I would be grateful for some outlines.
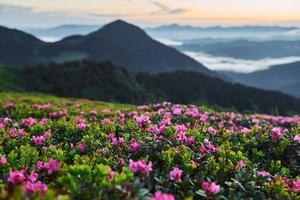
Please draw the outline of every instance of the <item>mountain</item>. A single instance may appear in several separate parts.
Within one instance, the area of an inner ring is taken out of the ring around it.
[[[292,35],[285,35],[299,29],[296,27],[291,27],[269,26],[212,26],[208,27],[194,26],[189,26],[174,24],[169,25],[151,28],[146,29],[147,33],[151,35],[152,37],[157,38],[161,38],[177,40],[186,40],[206,38],[225,39],[247,39],[251,38],[259,40],[263,39],[278,38],[278,36],[284,37],[286,39]]]
[[[0,64],[10,63],[17,64],[21,64],[25,63],[30,62],[35,59],[33,58],[38,55],[38,52],[36,51],[39,47],[43,45],[43,42],[31,35],[15,29],[11,29],[4,27],[0,26]]]
[[[209,70],[201,64],[189,57],[181,53],[177,50],[167,46],[154,40],[138,27],[119,20],[115,21],[115,22],[108,24],[96,31],[84,36],[71,36],[57,42],[51,43],[43,43],[39,41],[42,45],[37,45],[31,46],[20,39],[25,45],[28,51],[35,51],[35,56],[29,55],[24,59],[22,59],[22,55],[15,53],[13,58],[4,60],[4,62],[0,55],[0,62],[7,64],[34,64],[42,62],[46,63],[53,62],[63,62],[75,60],[89,59],[97,61],[109,60],[116,64],[134,72],[144,72],[155,73],[172,71],[177,70],[197,71],[203,73],[214,76],[218,76],[218,74]]]
[[[167,73],[150,74],[146,73],[132,73],[123,68],[118,67],[108,62],[81,61],[59,64],[41,65],[24,68],[10,68],[4,67],[0,68],[0,77],[4,75],[11,78],[5,78],[5,86],[0,85],[0,90],[13,90],[29,92],[39,92],[68,97],[76,97],[115,102],[138,104],[153,103],[167,101],[187,104],[191,103],[200,105],[204,104],[216,107],[227,108],[234,108],[240,111],[246,111],[275,114],[278,113],[283,115],[295,113],[300,113],[300,100],[285,94],[257,89],[237,84],[226,82],[220,79],[195,72],[181,71],[175,71]]]
[[[277,90],[300,98],[300,62],[295,62],[295,63],[273,66],[266,70],[260,71],[255,72],[247,74],[233,73],[226,73],[231,79],[237,82],[242,83],[247,85],[270,90]]]
[[[72,25],[66,24],[68,25],[63,25],[50,28],[40,29],[35,29],[31,28],[25,29],[23,30],[41,39],[49,40],[50,39],[56,40],[60,40],[63,38],[73,35],[85,35],[97,30],[102,25]]]
[[[183,51],[187,51],[204,52],[211,55],[229,57],[233,58],[254,60],[258,59],[269,58],[276,58],[294,56],[300,56],[300,40],[296,41],[273,40],[271,41],[258,41],[240,40],[235,41],[215,42],[204,42],[198,43],[187,42],[181,46],[177,46],[177,48]]]

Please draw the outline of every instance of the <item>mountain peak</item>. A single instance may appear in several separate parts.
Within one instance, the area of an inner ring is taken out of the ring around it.
[[[104,35],[112,37],[119,37],[123,38],[140,39],[150,38],[142,29],[134,25],[122,20],[117,20],[115,21],[110,23],[104,26],[100,29],[97,31],[90,34],[92,36]]]

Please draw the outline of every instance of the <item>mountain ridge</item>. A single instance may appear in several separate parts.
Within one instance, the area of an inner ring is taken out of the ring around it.
[[[144,31],[138,27],[121,20],[117,20],[87,35],[81,36],[71,36],[53,43],[47,43],[43,42],[29,51],[35,51],[35,55],[29,55],[23,64],[31,64],[55,62],[63,62],[75,60],[89,59],[99,61],[110,60],[115,64],[123,67],[131,71],[138,72],[147,72],[152,73],[167,72],[177,70],[197,71],[209,75],[222,77],[216,72],[211,71],[204,66],[193,59],[185,55],[173,48],[165,45],[154,40]],[[16,62],[15,59],[11,59],[10,62],[3,62],[3,64],[19,64],[23,61]],[[2,60],[0,53],[0,64]]]

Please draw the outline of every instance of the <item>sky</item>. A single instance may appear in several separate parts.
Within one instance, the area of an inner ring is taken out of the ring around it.
[[[246,24],[271,25],[293,25],[300,26],[300,0],[0,0],[0,24],[12,27],[49,27],[64,24],[103,24],[118,19],[122,19],[143,26],[155,26],[163,24],[174,23],[196,25],[242,25]]]

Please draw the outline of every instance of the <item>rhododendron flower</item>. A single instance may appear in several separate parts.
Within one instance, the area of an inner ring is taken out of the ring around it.
[[[246,163],[242,160],[240,160],[237,162],[237,166],[242,169],[246,167]]]
[[[213,136],[215,136],[217,132],[213,127],[209,127],[208,130],[209,133]]]
[[[112,181],[114,177],[115,173],[112,169],[109,173],[108,177],[107,177],[109,181]]]
[[[58,170],[60,166],[60,165],[59,161],[56,160],[52,158],[51,158],[48,160],[49,161],[44,163],[40,161],[37,162],[37,166],[36,166],[38,171],[42,171],[43,170],[47,171],[50,176],[53,172],[58,171]]]
[[[300,135],[296,135],[293,139],[294,141],[300,144]]]
[[[147,131],[153,134],[157,134],[160,133],[160,130],[157,125],[149,125],[147,129]]]
[[[36,182],[38,178],[38,174],[34,172],[30,172],[32,173],[28,176],[27,175],[27,180],[31,182]]]
[[[136,116],[135,119],[138,127],[142,127],[144,125],[149,124],[151,123],[150,118],[149,116],[143,114],[139,116]]]
[[[47,185],[43,183],[40,181],[36,182],[33,183],[31,182],[26,182],[24,186],[24,191],[27,193],[33,193],[40,192],[41,194],[45,194],[47,190]]]
[[[181,108],[177,107],[174,107],[172,110],[173,114],[176,115],[181,115],[182,112]]]
[[[244,169],[246,167],[246,163],[242,160],[237,161],[237,164],[234,166],[233,167],[234,170],[240,169]]]
[[[142,160],[136,161],[134,161],[130,159],[129,162],[129,168],[132,172],[137,173],[135,172],[142,173],[146,173],[148,176],[149,174],[152,170],[152,164],[151,160],[148,164],[144,163],[146,162]]]
[[[293,182],[293,190],[296,192],[300,193],[300,179],[297,179],[297,180]]]
[[[9,175],[7,181],[12,184],[20,184],[24,182],[26,178],[26,171],[25,169],[19,170],[11,170],[10,168]]]
[[[202,189],[207,193],[215,194],[219,192],[220,190],[220,186],[218,185],[214,182],[211,183],[207,182],[203,182],[202,185]]]
[[[16,137],[23,137],[27,134],[26,133],[24,129],[15,130],[17,129],[11,129],[8,131],[9,135]]]
[[[266,177],[271,175],[270,174],[270,173],[266,171],[258,171],[256,172],[258,176]]]
[[[251,130],[245,127],[241,129],[241,133],[245,133],[243,134],[248,133],[251,131]]]
[[[174,181],[177,182],[175,181],[180,181],[181,179],[181,178],[183,171],[178,168],[174,167],[172,171],[170,171],[169,177],[170,175],[170,180]]]
[[[80,142],[77,146],[80,152],[80,153],[84,153],[85,151],[85,147],[84,143]]]
[[[25,118],[22,122],[22,125],[28,127],[32,126],[36,124],[36,119],[31,117],[26,119]]]
[[[5,127],[6,126],[2,123],[0,123],[0,129],[4,129]]]
[[[15,108],[15,104],[11,102],[6,102],[3,106],[4,109],[9,109],[7,110],[11,109],[14,109]]]
[[[7,163],[7,159],[5,155],[2,155],[0,158],[0,165],[5,165]]]
[[[48,119],[44,118],[40,120],[39,123],[41,125],[46,125],[48,123]]]
[[[41,145],[45,140],[47,138],[43,135],[41,136],[33,136],[31,140],[37,145]]]
[[[204,142],[204,146],[207,152],[208,151],[210,152],[214,152],[218,151],[218,148],[213,145],[208,139],[205,139]]]
[[[168,194],[164,193],[158,191],[158,192],[155,193],[154,196],[149,199],[151,200],[175,200],[175,198],[172,194]]]
[[[129,151],[134,152],[140,151],[139,150],[141,145],[140,145],[136,139],[131,139],[129,143],[130,143],[129,146]]]
[[[111,110],[109,109],[106,109],[102,110],[102,113],[106,115],[110,114],[111,112]]]
[[[281,135],[281,128],[279,127],[274,127],[276,128],[272,128],[271,133],[272,138],[275,140],[279,139]]]
[[[205,124],[208,118],[209,117],[205,114],[201,114],[199,118],[200,122],[202,122],[202,124]]]

